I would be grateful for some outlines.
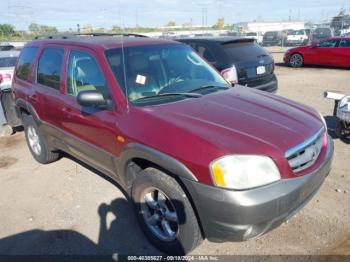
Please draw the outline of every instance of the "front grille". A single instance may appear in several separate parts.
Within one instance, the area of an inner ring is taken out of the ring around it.
[[[314,135],[300,144],[288,150],[285,154],[290,166],[294,172],[298,172],[303,170],[313,165],[319,156],[322,148],[323,143],[323,139],[324,127]]]

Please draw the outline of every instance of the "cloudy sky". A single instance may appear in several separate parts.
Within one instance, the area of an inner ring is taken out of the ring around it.
[[[350,0],[344,0],[51,0],[1,0],[1,10],[0,23],[10,23],[15,25],[17,29],[26,29],[31,22],[55,26],[60,30],[75,29],[78,23],[83,27],[90,24],[96,27],[110,28],[112,25],[133,26],[137,23],[142,26],[164,26],[169,20],[173,20],[179,25],[191,21],[195,24],[202,25],[203,21],[203,9],[207,9],[207,24],[212,25],[221,15],[227,23],[258,20],[267,21],[288,20],[289,16],[293,19],[301,19],[316,22],[336,15],[342,7],[350,11]]]

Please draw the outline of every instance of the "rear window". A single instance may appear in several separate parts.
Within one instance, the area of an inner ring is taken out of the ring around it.
[[[259,56],[265,56],[269,55],[264,49],[257,44],[253,42],[240,42],[236,43],[223,43],[222,46],[225,51],[230,57],[232,60],[237,61],[241,61],[254,60],[258,59]]]
[[[331,30],[328,28],[318,28],[314,31],[313,35],[323,37],[330,37],[331,35]]]
[[[297,31],[292,31],[291,35],[304,35],[304,31],[302,30],[295,30]]]
[[[3,57],[5,58],[0,58],[0,67],[14,67],[16,63],[17,59],[17,57]]]
[[[248,33],[245,35],[250,36],[256,36],[257,34],[258,33],[250,32],[252,33]]]
[[[38,51],[38,48],[36,47],[25,47],[22,51],[20,56],[19,58],[18,65],[16,70],[16,74],[17,78],[19,78],[23,80],[27,80],[29,74],[30,68]]]
[[[270,31],[272,32],[267,32],[266,31],[265,36],[274,36],[278,34],[278,32],[276,31]]]

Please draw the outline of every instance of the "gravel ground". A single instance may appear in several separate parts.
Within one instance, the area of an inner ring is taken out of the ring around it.
[[[140,231],[133,215],[131,206],[116,186],[71,160],[66,158],[49,165],[41,165],[35,162],[27,149],[23,132],[0,138],[0,254],[157,254],[158,252],[149,244]],[[204,241],[192,254],[235,255],[322,255],[327,254],[350,255],[350,188],[349,161],[350,157],[349,142],[335,139],[335,154],[332,171],[319,192],[305,208],[290,220],[271,232],[257,239],[239,243],[224,243],[220,244]],[[318,109],[326,118],[330,128],[329,133],[333,134],[334,119],[330,116],[333,108],[332,102],[323,98],[323,91],[334,90],[349,92],[350,75],[349,70],[341,69],[309,68],[292,69],[281,65],[283,54],[281,48],[269,48],[275,58],[279,87],[278,94],[309,105]]]

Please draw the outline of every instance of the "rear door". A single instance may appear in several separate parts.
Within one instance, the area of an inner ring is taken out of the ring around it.
[[[101,109],[93,107],[83,107],[79,105],[76,98],[79,92],[86,90],[95,90],[101,92],[106,100],[113,104],[112,95],[105,77],[96,57],[94,52],[87,49],[79,48],[75,48],[70,50],[67,62],[65,97],[63,106],[60,108],[62,116],[62,127],[65,132],[63,139],[69,151],[81,159],[86,161],[102,171],[115,176],[114,164],[113,164],[118,151],[118,146],[116,138],[118,133],[117,120],[113,109]]]
[[[337,66],[342,67],[350,67],[350,39],[341,39],[338,48],[335,49],[334,52],[337,57],[337,62],[338,62]]]
[[[52,143],[55,144],[60,142],[61,116],[61,110],[63,103],[62,74],[65,56],[65,50],[63,47],[55,46],[47,46],[42,49],[37,63],[35,83],[34,82],[35,92],[30,97],[30,101],[38,104],[39,106],[38,114],[43,123],[42,127],[45,131],[45,133],[49,134],[50,139],[53,139]]]
[[[311,60],[313,64],[335,66],[337,66],[338,62],[337,56],[335,53],[337,47],[339,42],[339,40],[335,39],[328,39],[330,40],[321,41],[317,47],[312,48],[311,53]]]

